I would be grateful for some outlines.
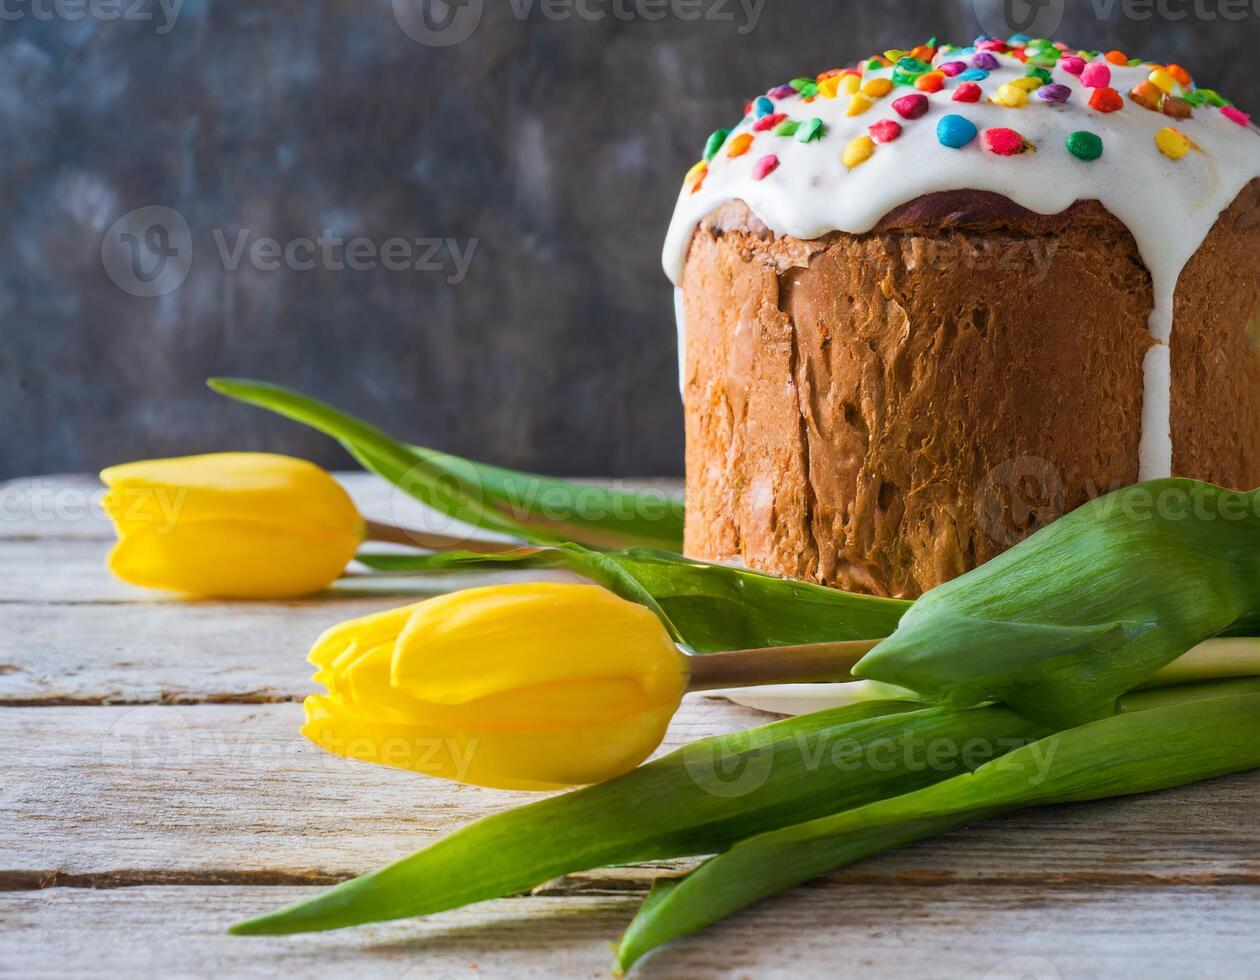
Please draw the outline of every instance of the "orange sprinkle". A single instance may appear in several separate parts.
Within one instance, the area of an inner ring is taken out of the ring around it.
[[[919,45],[912,49],[909,54],[910,57],[926,62],[930,63],[936,53],[936,49],[925,45]]]
[[[841,75],[846,70],[837,68],[825,71],[817,75],[815,79],[816,82],[820,83],[826,79]]]
[[[1178,83],[1184,86],[1188,86],[1192,80],[1190,75],[1182,66],[1175,64],[1166,65],[1166,71],[1175,78]]]
[[[1115,89],[1108,87],[1101,87],[1094,89],[1089,99],[1089,106],[1099,112],[1107,113],[1117,111],[1123,107],[1123,100]]]
[[[753,135],[746,132],[739,134],[732,139],[728,147],[727,156],[733,158],[741,156],[747,152],[753,141]]]
[[[1112,50],[1105,53],[1105,60],[1112,64],[1123,66],[1127,65],[1129,60],[1127,55],[1118,50]]]
[[[917,78],[914,83],[914,87],[921,91],[932,93],[940,91],[944,86],[944,74],[940,72],[934,71],[922,75]]]

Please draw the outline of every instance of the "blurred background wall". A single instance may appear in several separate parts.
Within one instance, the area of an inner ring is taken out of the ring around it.
[[[462,0],[455,8],[430,0],[0,0],[0,477],[89,469],[135,457],[237,448],[289,451],[337,466],[347,461],[330,441],[269,415],[226,402],[202,387],[208,374],[251,376],[291,384],[375,421],[414,441],[501,464],[563,474],[668,474],[682,472],[682,436],[671,298],[658,253],[681,179],[711,130],[735,121],[746,98],[779,82],[933,36],[962,43],[1013,18],[1076,44],[1179,62],[1253,112],[1259,110],[1260,0],[1012,0],[880,0]]]

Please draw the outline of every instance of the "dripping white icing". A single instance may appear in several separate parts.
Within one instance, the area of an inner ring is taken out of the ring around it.
[[[1192,119],[1175,120],[1125,99],[1123,110],[1104,114],[1088,108],[1090,91],[1059,65],[1052,70],[1053,80],[1072,89],[1066,105],[1047,104],[1031,93],[1026,107],[1008,108],[987,102],[999,85],[1025,75],[1026,66],[1012,55],[996,55],[999,66],[979,83],[984,94],[978,104],[951,101],[960,80],[948,77],[944,90],[929,95],[929,111],[919,119],[902,120],[891,107],[892,100],[913,90],[899,86],[860,116],[845,116],[850,97],[818,98],[807,104],[797,95],[777,100],[774,109],[800,121],[819,117],[827,128],[822,140],[807,144],[767,132],[757,133],[747,154],[729,159],[723,150],[711,161],[707,177],[698,192],[681,191],[662,256],[671,281],[679,285],[688,247],[698,223],[719,205],[740,198],[774,232],[807,240],[835,231],[866,233],[892,209],[928,193],[965,189],[996,192],[1031,211],[1054,215],[1079,200],[1096,199],[1129,229],[1152,279],[1154,303],[1148,325],[1155,344],[1144,360],[1144,394],[1139,473],[1141,480],[1170,474],[1172,453],[1170,429],[1172,301],[1179,276],[1222,212],[1250,180],[1260,176],[1260,130],[1239,125],[1211,106],[1196,107]],[[935,137],[937,120],[949,112],[967,117],[979,128],[1015,128],[1038,150],[1004,158],[983,150],[979,138],[959,151],[942,146]],[[838,159],[845,145],[878,119],[897,119],[903,131],[894,142],[879,145],[869,160],[850,171]],[[1154,134],[1167,125],[1182,131],[1202,149],[1176,161],[1157,151]],[[1104,154],[1092,163],[1076,159],[1064,148],[1068,134],[1085,129],[1102,137]],[[1151,66],[1111,66],[1111,87],[1124,94],[1149,75]],[[779,156],[780,166],[761,181],[753,178],[754,164],[769,152]],[[933,63],[971,59],[970,50],[938,54]],[[684,345],[681,300],[677,299],[680,357]],[[743,119],[731,133],[752,132],[752,117]],[[891,68],[867,72],[865,78],[891,75]]]

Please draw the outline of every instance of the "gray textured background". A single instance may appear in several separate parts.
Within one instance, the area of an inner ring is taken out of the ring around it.
[[[703,18],[620,16],[632,0],[586,0],[604,19],[518,14],[528,0],[486,0],[479,28],[459,44],[430,48],[407,35],[391,2],[187,0],[172,23],[154,5],[121,0],[124,10],[154,11],[154,20],[76,16],[76,0],[4,0],[0,31],[0,418],[0,477],[88,469],[134,457],[236,448],[286,450],[336,465],[346,461],[329,441],[293,425],[223,401],[201,387],[207,374],[249,375],[299,386],[425,444],[509,465],[565,474],[667,474],[681,471],[681,436],[670,291],[659,264],[659,248],[682,174],[711,130],[735,120],[746,97],[779,82],[933,35],[964,42],[980,27],[972,2],[768,0],[754,21],[738,1],[701,0]],[[1260,0],[1076,0],[1067,4],[1058,38],[1181,63],[1252,111],[1259,110]],[[315,237],[325,227],[343,236],[478,239],[464,282],[447,283],[450,272],[227,269],[213,236]],[[101,243],[121,214],[155,203],[177,209],[191,229],[192,268],[180,287],[154,298],[132,296],[106,275]],[[402,22],[415,29],[414,11],[400,0]]]

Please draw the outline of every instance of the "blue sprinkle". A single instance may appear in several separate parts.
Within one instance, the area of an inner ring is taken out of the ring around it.
[[[938,122],[936,131],[938,140],[942,145],[953,148],[961,148],[974,140],[977,135],[977,128],[971,121],[961,115],[949,114],[942,117]]]
[[[980,81],[989,77],[989,73],[986,69],[972,67],[964,71],[957,76],[958,80],[963,81]]]
[[[1007,43],[1012,46],[1022,45],[1026,45],[1031,39],[1028,35],[1020,33],[1011,35],[1007,40]]]
[[[758,118],[773,114],[775,110],[774,104],[771,99],[765,96],[759,96],[754,103],[754,108],[755,116]]]

